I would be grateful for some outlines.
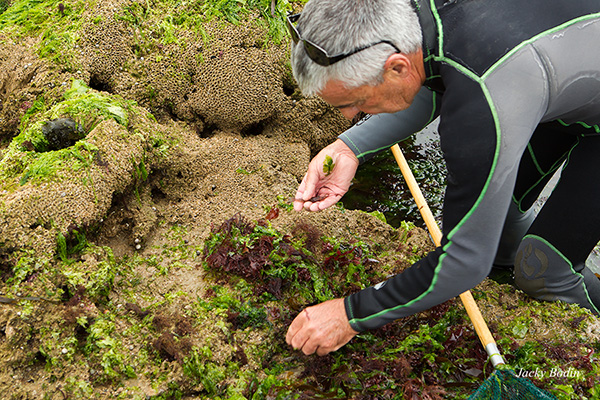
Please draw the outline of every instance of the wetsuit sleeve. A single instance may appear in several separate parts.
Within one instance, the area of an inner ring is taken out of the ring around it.
[[[406,110],[391,114],[370,115],[343,133],[339,137],[354,153],[362,164],[379,152],[385,150],[413,134],[422,130],[439,115],[439,95],[426,88],[421,88],[410,107]]]
[[[442,148],[448,171],[443,213],[443,234],[442,245],[405,271],[377,285],[351,295],[345,299],[346,311],[352,328],[358,331],[379,327],[394,320],[435,306],[475,286],[487,276],[492,266],[511,199],[520,159],[532,133],[542,117],[547,105],[547,82],[542,64],[533,49],[526,47],[509,62],[483,78],[464,70],[456,70],[446,64],[442,69],[446,89],[442,101],[439,130]]]

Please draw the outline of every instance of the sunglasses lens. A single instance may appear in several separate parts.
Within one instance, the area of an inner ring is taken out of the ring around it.
[[[326,66],[330,65],[330,60],[328,56],[324,50],[312,43],[307,41],[308,40],[303,40],[305,50],[310,58],[316,63],[322,66]]]

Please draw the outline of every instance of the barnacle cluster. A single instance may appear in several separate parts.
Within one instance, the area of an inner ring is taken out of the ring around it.
[[[344,124],[334,113],[327,119],[324,104],[313,99],[301,105],[290,97],[294,90],[285,66],[288,45],[270,43],[264,27],[254,23],[233,24],[217,20],[204,20],[195,26],[169,24],[168,15],[160,14],[170,6],[168,2],[154,4],[159,11],[149,8],[146,1],[95,2],[82,7],[80,3],[65,1],[60,8],[53,2],[34,8],[44,23],[32,28],[37,37],[5,34],[0,47],[0,137],[7,143],[32,126],[39,128],[52,119],[72,117],[64,112],[49,116],[48,110],[61,104],[73,81],[81,81],[99,95],[109,98],[116,95],[139,103],[133,114],[141,116],[136,123],[120,124],[110,120],[94,125],[95,115],[79,115],[77,122],[85,128],[87,138],[64,150],[55,149],[44,156],[54,166],[61,165],[59,173],[43,182],[31,178],[45,174],[31,163],[39,158],[39,136],[19,140],[3,150],[2,170],[6,177],[1,194],[0,219],[3,225],[0,241],[7,249],[25,245],[51,253],[57,232],[67,234],[71,228],[97,226],[105,218],[116,218],[128,227],[132,237],[138,240],[153,227],[157,219],[151,197],[181,199],[191,187],[206,187],[207,197],[212,195],[211,173],[204,169],[202,161],[166,143],[148,142],[149,132],[171,132],[172,137],[194,134],[204,138],[223,132],[252,136],[264,132],[275,137],[295,138],[299,147],[288,160],[270,161],[261,173],[262,179],[273,181],[277,171],[269,171],[274,165],[300,177],[302,172],[295,163],[307,154],[301,140],[303,135],[321,138],[308,140],[312,151],[320,144],[333,138]],[[82,29],[71,35],[74,41],[63,43],[50,59],[38,56],[49,42],[39,37],[51,37],[54,23],[62,24],[75,19]],[[153,154],[163,153],[169,148],[171,159],[162,158],[163,168],[149,180]],[[137,200],[122,212],[114,203],[129,197],[120,195],[133,188]],[[145,110],[150,110],[162,127],[154,127]],[[328,119],[334,121],[325,133],[320,126]],[[76,157],[88,159],[83,169]],[[68,60],[68,64],[56,65],[57,60]],[[256,19],[258,15],[249,15],[248,20]],[[221,161],[230,156],[220,154]]]

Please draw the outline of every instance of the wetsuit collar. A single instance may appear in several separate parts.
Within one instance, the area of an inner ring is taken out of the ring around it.
[[[437,29],[433,15],[430,7],[429,0],[411,0],[412,4],[416,11],[418,16],[422,31],[423,39],[423,53],[426,57],[435,53],[438,41]]]
[[[434,61],[434,57],[438,49],[438,28],[431,10],[430,0],[410,0],[418,16],[421,27],[423,39],[423,44],[422,44],[424,63],[426,75],[426,80],[424,85],[432,90],[439,92],[444,92],[444,86],[440,78],[439,69],[439,63]]]

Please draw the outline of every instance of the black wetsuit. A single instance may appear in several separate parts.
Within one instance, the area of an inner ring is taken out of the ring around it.
[[[398,113],[372,116],[340,136],[361,161],[418,131],[439,115],[441,145],[448,171],[443,213],[443,245],[402,273],[380,284],[347,297],[345,303],[351,326],[358,331],[377,327],[394,320],[434,306],[472,288],[486,277],[494,263],[514,263],[516,283],[529,294],[541,299],[575,302],[597,313],[600,309],[600,282],[585,266],[585,260],[600,238],[600,0],[462,0],[446,1],[423,0],[415,2],[424,37],[424,58],[427,77],[425,85],[409,109]],[[564,167],[559,183],[533,223],[530,208],[547,181],[564,162]]]

